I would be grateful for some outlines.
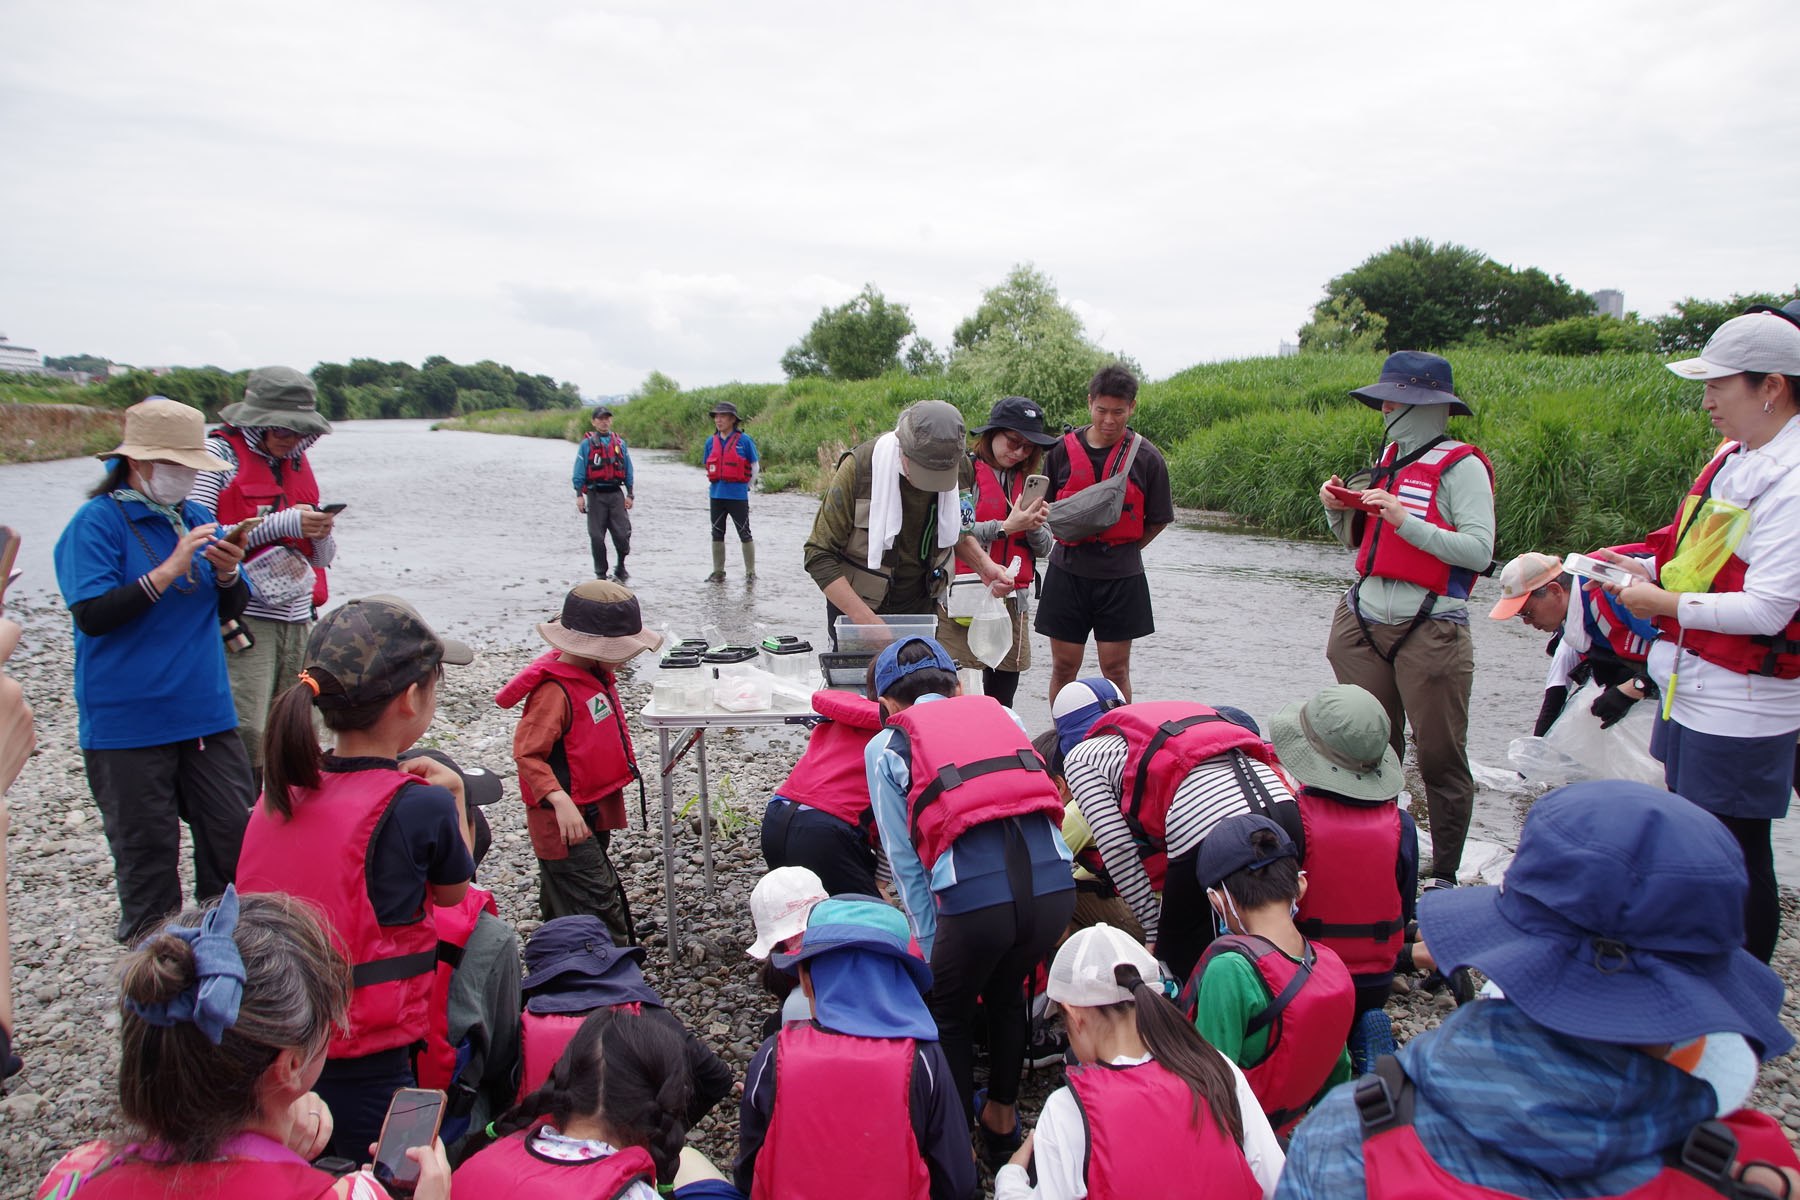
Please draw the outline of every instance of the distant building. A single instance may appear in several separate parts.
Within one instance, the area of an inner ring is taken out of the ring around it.
[[[1602,289],[1593,293],[1594,312],[1598,315],[1603,315],[1622,320],[1624,315],[1623,292],[1613,289]]]
[[[16,345],[10,342],[4,334],[0,334],[0,370],[20,374],[43,375],[45,371],[42,353],[34,349]]]
[[[1279,342],[1278,356],[1283,357],[1299,356],[1300,348],[1297,342],[1291,342],[1283,340]]]

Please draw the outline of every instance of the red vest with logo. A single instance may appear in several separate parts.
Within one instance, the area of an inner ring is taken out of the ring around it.
[[[908,800],[912,840],[926,871],[969,828],[990,821],[1042,812],[1060,827],[1063,804],[1058,790],[1029,739],[1002,705],[988,696],[962,696],[916,704],[891,718],[888,723],[902,730],[910,741],[910,785]]]
[[[553,682],[563,690],[570,707],[570,723],[559,744],[567,765],[567,791],[576,805],[592,804],[618,792],[639,776],[615,681],[609,673],[599,673],[561,660],[561,652],[553,649],[534,660],[496,693],[496,704],[510,710],[544,682]],[[527,808],[528,831],[537,857],[556,859],[566,855],[554,810],[544,805],[521,776],[521,797]],[[615,815],[613,827],[623,826],[623,817]]]
[[[1391,1055],[1378,1062],[1375,1072],[1356,1084],[1356,1102],[1360,1117],[1366,1195],[1384,1200],[1517,1200],[1514,1194],[1462,1181],[1440,1166],[1421,1142],[1414,1126],[1414,1088]],[[1765,1190],[1746,1190],[1732,1177],[1738,1165],[1758,1161],[1793,1169],[1800,1164],[1779,1125],[1764,1114],[1741,1109],[1723,1118],[1704,1122],[1694,1128],[1684,1142],[1666,1155],[1664,1168],[1648,1182],[1626,1192],[1612,1194],[1614,1200],[1699,1200],[1717,1196],[1738,1197],[1769,1196]]]
[[[1772,636],[1733,634],[1696,629],[1683,630],[1675,617],[1656,616],[1655,623],[1663,636],[1672,640],[1680,638],[1682,648],[1714,664],[1744,675],[1756,674],[1786,679],[1800,678],[1800,610],[1796,610],[1782,630]],[[1711,580],[1710,593],[1742,592],[1749,564],[1734,553]],[[1646,541],[1654,550],[1657,575],[1678,550],[1677,535],[1682,532],[1679,506],[1675,523],[1649,535]],[[1710,495],[1712,481],[1730,456],[1742,447],[1731,441],[1703,470],[1687,495],[1699,498],[1697,505]]]
[[[73,1195],[92,1200],[167,1200],[171,1197],[254,1197],[258,1200],[317,1200],[330,1194],[337,1184],[337,1177],[302,1162],[268,1161],[237,1156],[224,1161],[171,1165],[132,1160],[109,1165],[119,1154],[119,1147],[95,1141],[70,1152],[52,1168],[35,1194],[37,1200],[64,1200]]]
[[[1109,734],[1124,736],[1128,749],[1122,773],[1121,807],[1155,891],[1163,889],[1167,863],[1166,822],[1177,788],[1200,762],[1234,751],[1273,767],[1275,756],[1259,735],[1232,722],[1206,706],[1186,701],[1133,703],[1105,712],[1088,733],[1088,739]],[[1245,764],[1244,774],[1252,795],[1261,795],[1254,772]],[[1264,797],[1258,811],[1276,798]]]
[[[1271,1003],[1250,1018],[1245,1037],[1266,1029],[1268,1036],[1264,1056],[1253,1064],[1242,1064],[1247,1080],[1276,1132],[1285,1136],[1299,1121],[1336,1066],[1351,1031],[1355,1007],[1354,984],[1342,961],[1329,947],[1308,943],[1306,963],[1296,962],[1263,937],[1245,934],[1229,934],[1213,940],[1191,976],[1182,1004],[1191,1019],[1195,1015],[1201,979],[1209,964],[1221,953],[1236,953],[1251,961],[1269,992]]]
[[[1307,892],[1300,902],[1296,924],[1303,935],[1334,950],[1352,976],[1392,972],[1403,938],[1402,902],[1395,876],[1402,831],[1398,805],[1392,801],[1369,805],[1349,804],[1304,787],[1297,795],[1304,835]]]
[[[1363,520],[1363,531],[1355,565],[1359,574],[1413,583],[1435,594],[1466,600],[1477,574],[1463,567],[1454,567],[1406,541],[1378,515],[1368,514]],[[1439,507],[1439,484],[1445,472],[1468,456],[1477,457],[1493,480],[1493,466],[1479,449],[1466,443],[1442,440],[1408,463],[1395,467],[1398,444],[1388,443],[1373,473],[1372,486],[1382,487],[1398,497],[1407,511],[1440,528],[1453,529]]]
[[[400,788],[419,779],[396,770],[375,769],[323,774],[320,789],[291,788],[292,816],[284,821],[269,810],[266,797],[259,797],[245,830],[235,881],[243,892],[284,892],[309,900],[323,910],[335,944],[353,965],[353,994],[345,1025],[333,1031],[327,1056],[334,1059],[355,1058],[424,1041],[432,1029],[432,1000],[438,964],[438,931],[434,905],[422,894],[420,911],[411,923],[395,926],[380,925],[369,896],[366,870],[373,840]]]
[[[1128,477],[1120,519],[1108,529],[1084,541],[1097,541],[1110,544],[1124,544],[1138,541],[1144,533],[1145,498],[1140,487]],[[1085,428],[1064,434],[1063,444],[1069,467],[1068,478],[1058,493],[1058,499],[1065,499],[1098,482],[1086,445]],[[1100,478],[1110,477],[1116,473],[1132,439],[1142,436],[1128,430],[1126,435],[1114,446],[1104,463]]]
[[[1130,1067],[1093,1062],[1069,1069],[1066,1081],[1080,1108],[1088,1138],[1086,1177],[1088,1200],[1129,1200],[1188,1193],[1189,1188],[1201,1188],[1208,1200],[1260,1200],[1263,1193],[1241,1149],[1217,1124],[1203,1102],[1194,1121],[1196,1098],[1184,1080],[1154,1060]]]
[[[881,726],[879,703],[852,693],[826,689],[813,693],[813,709],[828,720],[813,728],[806,750],[775,794],[827,813],[874,836],[864,750]]]
[[[730,434],[723,437],[716,434],[709,436],[704,462],[707,479],[713,482],[748,482],[752,474],[752,463],[743,453],[741,432],[735,430]]]
[[[547,1121],[499,1139],[466,1160],[452,1174],[453,1194],[491,1200],[536,1200],[546,1196],[559,1200],[616,1200],[639,1181],[656,1188],[655,1167],[648,1150],[640,1146],[625,1147],[605,1157],[581,1162],[562,1162],[541,1157],[529,1147],[529,1140]]]
[[[1013,472],[1011,490],[1002,487],[997,471],[977,455],[973,460],[976,489],[975,520],[980,521],[1004,521],[1011,513],[1023,490],[1026,476],[1021,470]],[[1023,588],[1031,582],[1034,569],[1034,556],[1023,533],[1000,535],[987,549],[993,561],[1005,568],[1015,556],[1020,558],[1022,564],[1016,579],[1016,588]],[[957,559],[957,574],[975,574],[975,568]]]
[[[216,515],[222,525],[229,526],[252,516],[283,510],[298,504],[319,505],[320,491],[307,457],[303,454],[297,461],[283,460],[281,480],[277,480],[269,460],[249,447],[241,430],[226,424],[213,434],[228,441],[237,457],[238,467],[232,480],[219,494]],[[324,568],[314,567],[313,607],[322,609],[328,596],[327,578]],[[290,547],[310,560],[313,550],[312,539],[291,538],[272,543]]]
[[[785,1026],[776,1037],[774,1106],[764,1142],[756,1155],[751,1200],[840,1200],[851,1195],[861,1200],[928,1200],[931,1179],[914,1131],[911,1112],[911,1077],[916,1050],[913,1039],[875,1039],[835,1034],[807,1022]]]
[[[598,435],[590,433],[584,437],[582,447],[586,462],[586,486],[622,486],[626,480],[626,445],[623,438],[616,434],[609,434],[603,443]]]
[[[491,892],[471,886],[460,903],[453,907],[434,907],[438,936],[437,961],[431,1004],[431,1024],[425,1047],[417,1061],[419,1087],[450,1090],[457,1077],[457,1047],[450,1042],[448,1028],[449,990],[455,971],[482,912],[499,915]]]

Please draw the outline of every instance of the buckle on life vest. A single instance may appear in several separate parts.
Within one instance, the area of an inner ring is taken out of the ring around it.
[[[937,785],[940,791],[948,791],[961,786],[964,781],[963,776],[955,764],[946,764],[939,769],[936,777]]]
[[[1693,1127],[1678,1154],[1678,1165],[1686,1172],[1704,1180],[1727,1180],[1738,1149],[1737,1139],[1728,1127],[1716,1120],[1708,1120]]]
[[[1353,1097],[1365,1135],[1385,1127],[1392,1123],[1397,1115],[1397,1103],[1385,1080],[1378,1075],[1371,1074],[1358,1081],[1355,1086]]]

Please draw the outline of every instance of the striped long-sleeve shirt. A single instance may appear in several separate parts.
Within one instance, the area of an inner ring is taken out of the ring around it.
[[[1088,822],[1112,883],[1131,907],[1151,944],[1156,942],[1160,909],[1149,875],[1140,859],[1121,805],[1124,794],[1123,770],[1129,752],[1124,736],[1107,734],[1083,741],[1070,750],[1065,761],[1066,781],[1083,818]],[[1167,816],[1166,847],[1171,859],[1192,849],[1222,820],[1252,810],[1252,800],[1247,797],[1228,756],[1221,755],[1198,764],[1178,785]],[[1275,802],[1293,800],[1292,792],[1278,774],[1260,761],[1245,760]]]
[[[238,457],[230,442],[222,437],[209,436],[204,444],[207,451],[231,463],[231,469],[223,472],[204,472],[198,475],[188,498],[216,515],[219,496],[235,477],[238,466]],[[303,538],[300,509],[288,508],[271,514],[247,536],[246,552],[253,555],[258,548],[285,539]],[[311,596],[302,596],[285,605],[271,605],[253,595],[244,612],[248,615],[276,621],[305,622],[312,618]],[[335,539],[328,536],[311,540],[312,552],[308,560],[314,568],[329,567],[335,556]],[[298,460],[319,435],[301,439],[289,460]],[[245,429],[246,441],[256,453],[260,446],[260,430]]]

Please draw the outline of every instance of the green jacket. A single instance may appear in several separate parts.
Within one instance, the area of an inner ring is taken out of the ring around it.
[[[819,510],[804,549],[804,568],[822,590],[836,579],[847,579],[858,595],[877,613],[923,613],[932,611],[936,598],[949,586],[954,546],[936,545],[936,493],[924,492],[901,478],[902,525],[889,550],[883,555],[879,572],[866,568],[874,444],[873,440],[859,444],[841,457],[823,493]],[[973,486],[972,468],[965,457],[958,472],[962,488]]]

